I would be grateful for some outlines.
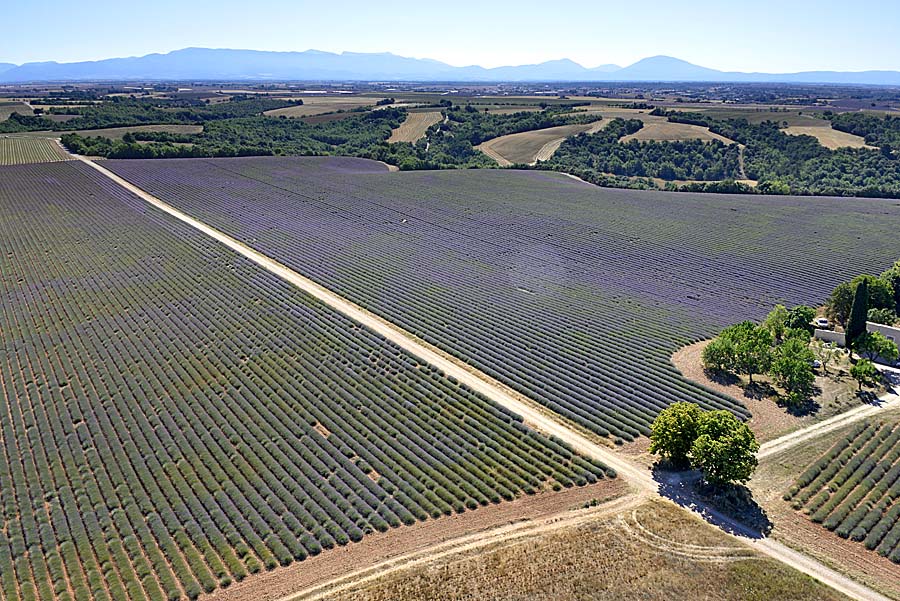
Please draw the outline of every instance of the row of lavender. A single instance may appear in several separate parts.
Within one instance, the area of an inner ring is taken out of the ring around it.
[[[250,158],[216,160],[108,162],[114,171],[183,210],[240,239],[598,433],[630,439],[645,432],[657,412],[675,400],[690,400],[708,408],[726,408],[747,416],[744,406],[685,381],[669,362],[670,354],[680,345],[706,337],[736,320],[763,316],[775,302],[808,303],[822,300],[837,282],[860,272],[878,271],[900,254],[900,211],[892,202],[830,199],[781,199],[652,193],[594,188],[556,174],[488,171],[380,173],[378,164],[352,158]]]
[[[4,343],[0,367],[0,597],[7,599],[121,600],[190,598],[240,579],[397,526],[507,500],[546,488],[586,484],[607,476],[605,469],[525,427],[519,418],[434,371],[391,344],[134,197],[81,163],[4,168],[0,182],[0,327]]]

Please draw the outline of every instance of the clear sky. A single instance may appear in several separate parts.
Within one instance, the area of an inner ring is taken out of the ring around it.
[[[270,50],[387,51],[406,56],[437,59],[455,65],[479,64],[488,67],[570,58],[589,67],[607,63],[628,64],[645,57],[664,54],[722,70],[764,71],[900,69],[900,0],[634,0],[629,2],[596,0],[529,1],[483,0],[428,1],[352,0],[217,0],[213,3],[188,0],[93,0],[89,2],[42,0],[35,2],[7,2],[1,13],[7,26],[0,28],[0,63],[51,60],[64,62],[165,52],[189,46]]]

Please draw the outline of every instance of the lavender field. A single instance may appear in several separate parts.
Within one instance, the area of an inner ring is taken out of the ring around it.
[[[668,359],[679,346],[709,336],[733,321],[762,317],[776,303],[820,303],[838,282],[863,272],[879,272],[900,256],[900,206],[894,201],[673,194],[595,188],[557,174],[492,170],[386,173],[382,165],[354,158],[248,158],[203,160],[109,161],[104,164],[130,181],[397,324],[599,434],[631,439],[645,432],[656,413],[673,401],[686,400],[748,416],[745,406],[684,380]]]
[[[152,600],[193,598],[249,576],[391,528],[472,509],[546,489],[592,483],[612,473],[523,425],[520,418],[415,360],[412,356],[196,231],[153,208],[81,162],[6,167],[0,173],[0,427],[0,598],[7,600]]]

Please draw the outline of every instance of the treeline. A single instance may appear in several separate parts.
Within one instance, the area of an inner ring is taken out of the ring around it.
[[[639,119],[624,120],[616,118],[600,132],[592,135],[583,134],[567,139],[550,160],[541,164],[544,168],[567,171],[576,170],[587,175],[585,179],[597,183],[605,181],[611,176],[650,178],[660,178],[664,180],[722,180],[739,178],[740,169],[740,151],[736,145],[728,145],[718,141],[706,142],[695,140],[671,142],[641,141],[634,140],[624,143],[620,142],[621,138],[639,131],[644,125]]]
[[[110,98],[101,103],[88,106],[51,109],[51,113],[79,115],[67,122],[57,122],[43,116],[26,116],[14,114],[5,122],[0,123],[0,133],[15,133],[40,130],[69,131],[153,124],[195,124],[224,119],[232,119],[259,115],[265,111],[292,106],[296,102],[247,96],[236,96],[230,101],[211,105],[201,101],[176,101],[122,97]]]
[[[194,135],[163,132],[137,132],[126,134],[121,141],[100,137],[84,137],[77,134],[62,135],[62,142],[72,153],[110,158],[180,158],[285,155],[342,155],[378,158],[377,145],[384,145],[393,128],[398,127],[407,116],[403,109],[386,109],[321,124],[307,124],[300,120],[261,116],[225,119],[206,122],[202,133]]]
[[[900,163],[894,155],[880,150],[844,148],[831,150],[822,146],[815,137],[804,135],[788,135],[772,120],[753,125],[744,119],[717,120],[701,113],[687,113],[657,109],[652,114],[668,117],[669,121],[704,126],[745,146],[745,170],[747,178],[760,182],[755,192],[806,195],[863,196],[900,198]]]
[[[844,132],[863,137],[867,144],[879,147],[885,156],[892,157],[900,147],[900,118],[889,115],[881,117],[867,113],[850,113],[834,114],[829,112],[824,115],[830,120],[832,128]]]

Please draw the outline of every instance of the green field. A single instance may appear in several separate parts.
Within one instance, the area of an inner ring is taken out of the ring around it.
[[[130,601],[193,598],[247,577],[395,527],[475,509],[531,493],[593,482],[612,474],[527,427],[516,417],[236,254],[137,199],[80,162],[4,167],[0,172],[0,321],[4,342],[0,366],[0,594],[4,600]]]

